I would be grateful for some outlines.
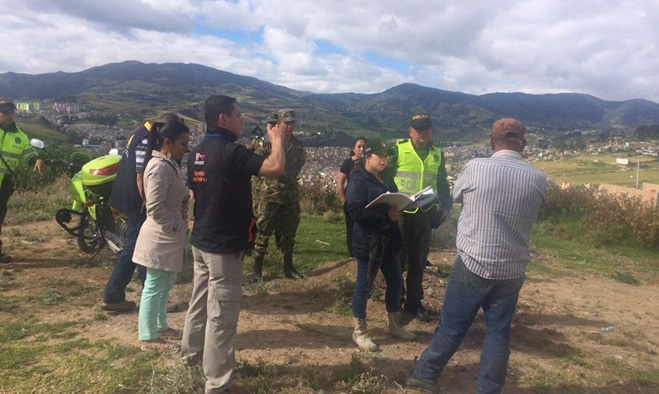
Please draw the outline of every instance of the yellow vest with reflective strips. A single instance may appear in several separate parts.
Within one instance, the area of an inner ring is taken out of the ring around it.
[[[21,163],[26,163],[33,157],[38,156],[36,150],[32,147],[26,134],[16,125],[17,131],[15,132],[8,132],[1,128],[0,129],[0,156],[3,158],[0,161],[0,184],[6,174],[10,174],[18,168]]]
[[[397,171],[394,180],[400,192],[407,193],[416,193],[422,190],[426,187],[430,186],[437,192],[437,178],[442,158],[442,151],[437,147],[432,145],[425,160],[421,160],[414,148],[410,140],[397,143],[398,149],[398,154]]]

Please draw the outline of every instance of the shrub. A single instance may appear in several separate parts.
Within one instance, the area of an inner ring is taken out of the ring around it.
[[[311,182],[300,185],[300,206],[303,214],[314,215],[322,215],[328,211],[336,211],[341,212],[342,208],[338,196],[333,188],[320,182]]]
[[[644,247],[659,247],[659,211],[651,205],[642,202],[640,198],[633,198],[624,196],[601,193],[595,188],[590,188],[583,186],[573,186],[563,189],[555,183],[549,181],[546,202],[539,219],[560,222],[567,220],[577,220],[580,224],[578,229],[586,240],[597,246],[629,241]]]

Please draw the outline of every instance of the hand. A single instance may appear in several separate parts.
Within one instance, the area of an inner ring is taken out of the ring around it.
[[[401,212],[400,212],[395,209],[396,208],[390,207],[388,211],[388,216],[391,221],[397,221],[400,216],[401,216]]]
[[[43,177],[45,172],[45,165],[42,159],[37,159],[35,163],[33,171],[38,172],[39,176]]]
[[[283,134],[285,129],[285,125],[283,121],[279,121],[275,126],[268,125],[267,128],[267,134],[269,139],[271,143],[275,141],[277,141],[283,139]]]
[[[346,197],[342,195],[339,195],[340,200],[341,202],[341,206],[344,206],[346,202]]]

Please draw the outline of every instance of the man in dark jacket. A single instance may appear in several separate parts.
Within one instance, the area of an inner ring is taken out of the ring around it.
[[[207,125],[206,137],[191,151],[188,169],[188,185],[194,196],[194,225],[191,235],[191,241],[194,260],[194,273],[192,295],[185,323],[181,348],[181,352],[187,364],[202,362],[206,378],[205,393],[234,392],[235,339],[242,295],[243,258],[251,237],[254,224],[250,180],[253,175],[278,177],[283,174],[286,160],[282,144],[284,126],[282,121],[275,127],[268,125],[268,136],[273,150],[267,158],[255,154],[236,142],[242,131],[243,123],[241,114],[234,97],[215,95],[208,98],[204,104],[204,113]]]

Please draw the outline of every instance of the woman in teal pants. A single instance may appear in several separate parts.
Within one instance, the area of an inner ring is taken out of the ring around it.
[[[157,349],[173,346],[164,339],[181,339],[180,331],[170,328],[167,323],[166,314],[168,295],[175,282],[177,273],[181,271],[186,259],[186,246],[188,226],[187,215],[188,191],[183,173],[178,164],[184,154],[189,151],[188,144],[190,135],[188,127],[177,121],[164,123],[155,123],[149,134],[149,146],[152,157],[148,162],[144,175],[145,206],[147,217],[140,231],[133,256],[134,262],[147,268],[147,273],[141,300],[139,314],[138,335],[143,344],[143,349]]]

